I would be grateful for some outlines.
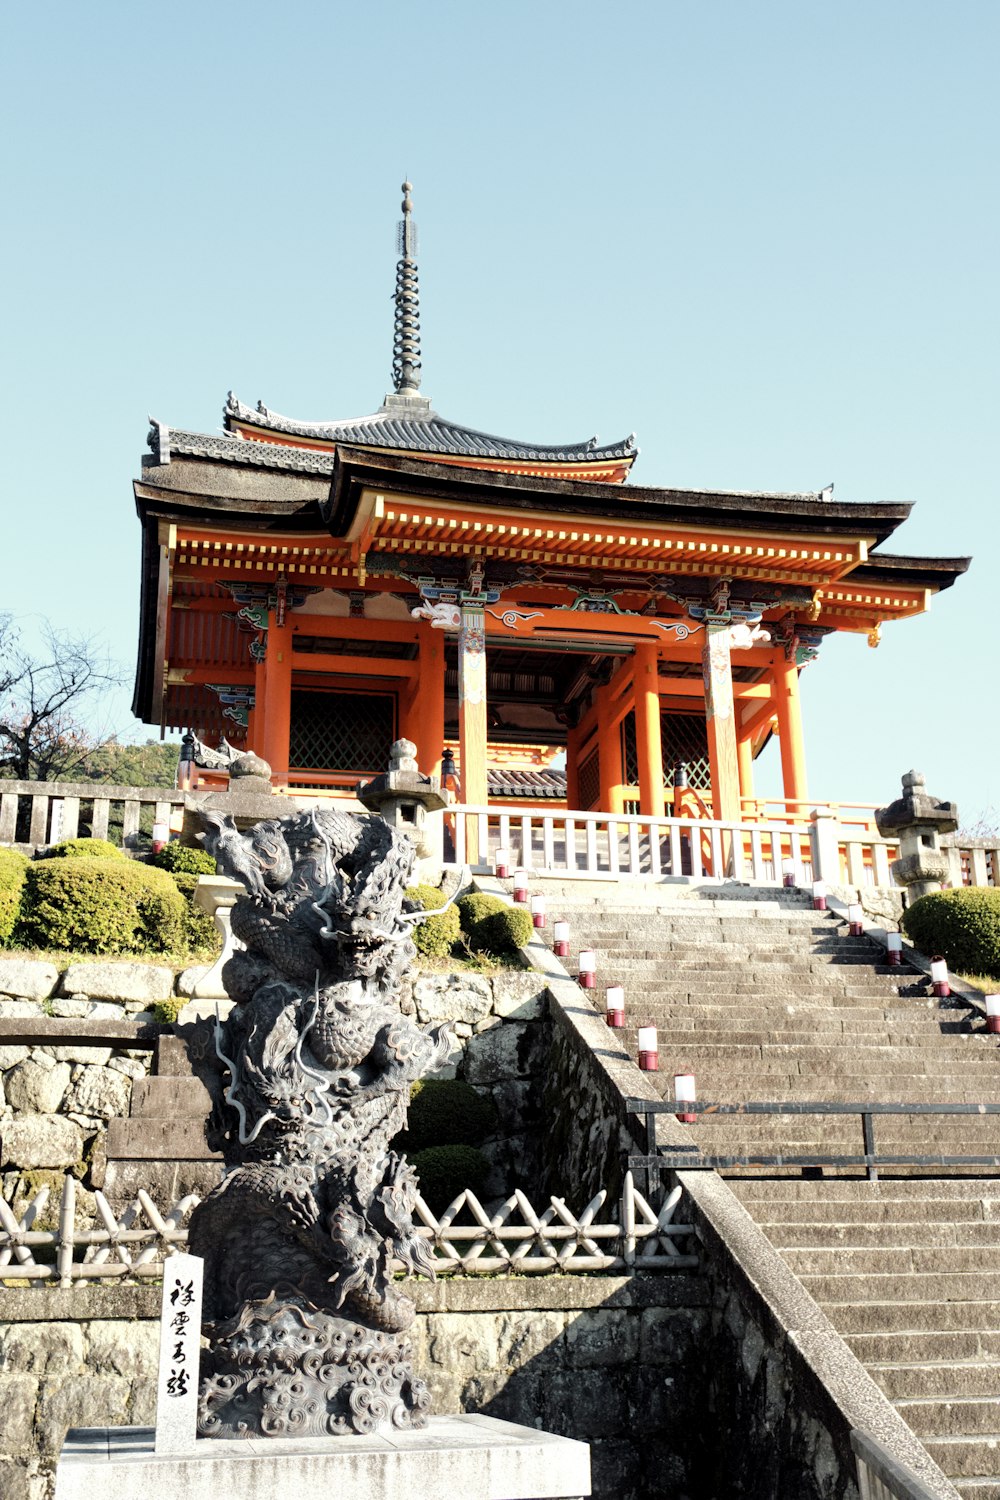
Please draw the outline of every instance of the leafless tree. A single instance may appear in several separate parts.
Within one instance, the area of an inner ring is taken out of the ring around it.
[[[25,644],[20,626],[9,614],[0,615],[0,776],[22,780],[47,780],[72,777],[89,754],[109,737],[93,728],[88,712],[96,705],[102,693],[123,683],[123,673],[95,639],[58,630],[46,623],[40,633],[40,648],[34,652]]]

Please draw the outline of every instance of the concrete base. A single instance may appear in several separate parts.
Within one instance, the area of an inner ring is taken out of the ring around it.
[[[434,1416],[422,1431],[310,1440],[295,1439],[199,1440],[186,1454],[156,1455],[152,1427],[76,1428],[69,1432],[56,1469],[56,1500],[134,1500],[141,1495],[169,1495],[174,1500],[273,1500],[277,1494],[300,1500],[428,1500],[574,1500],[591,1494],[589,1446],[585,1443],[480,1415]]]

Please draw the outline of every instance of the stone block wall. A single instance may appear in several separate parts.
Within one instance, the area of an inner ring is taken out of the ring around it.
[[[700,1448],[694,1437],[699,1399],[697,1373],[703,1364],[708,1315],[704,1283],[687,1275],[632,1278],[592,1276],[460,1279],[413,1283],[418,1312],[413,1332],[417,1368],[430,1383],[435,1412],[480,1412],[584,1440],[591,1445],[595,1500],[705,1500],[697,1483]],[[159,1292],[154,1288],[101,1287],[5,1291],[0,1326],[0,1402],[6,1415],[0,1438],[0,1491],[6,1500],[49,1500],[53,1464],[68,1427],[154,1422]]]
[[[533,1198],[541,1189],[545,1163],[545,1086],[550,1064],[552,1030],[545,977],[529,972],[508,970],[486,975],[464,972],[418,974],[405,984],[401,1007],[423,1024],[454,1021],[456,1036],[450,1057],[434,1078],[461,1078],[493,1100],[498,1126],[497,1132],[480,1147],[491,1168],[482,1196],[488,1199],[506,1198],[516,1186]]]

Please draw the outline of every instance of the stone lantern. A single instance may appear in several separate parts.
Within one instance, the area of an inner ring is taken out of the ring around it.
[[[440,882],[443,864],[443,820],[440,813],[449,803],[437,777],[422,775],[418,770],[415,744],[407,739],[399,739],[391,747],[388,771],[365,783],[358,783],[356,797],[369,811],[377,813],[395,830],[406,834],[416,847],[417,859],[414,869],[414,881],[436,884]]]
[[[899,837],[900,856],[891,866],[896,883],[906,888],[909,901],[940,890],[949,872],[948,861],[940,846],[940,835],[958,830],[957,804],[937,800],[926,793],[924,775],[911,770],[902,777],[903,795],[888,806],[877,810],[874,814],[879,833],[884,837]]]

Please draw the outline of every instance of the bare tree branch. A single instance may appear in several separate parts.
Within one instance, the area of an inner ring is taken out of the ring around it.
[[[123,684],[123,672],[94,638],[57,630],[47,623],[43,628],[41,650],[35,654],[26,647],[16,621],[7,613],[0,615],[0,776],[24,780],[47,780],[71,777],[94,750],[113,736],[94,729],[87,713],[106,690]]]

